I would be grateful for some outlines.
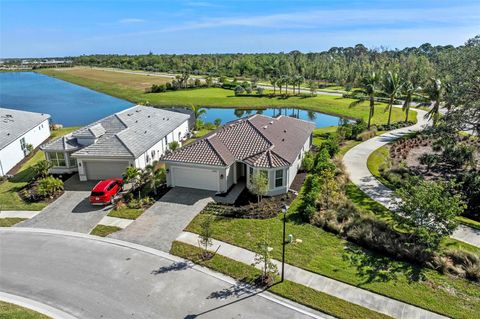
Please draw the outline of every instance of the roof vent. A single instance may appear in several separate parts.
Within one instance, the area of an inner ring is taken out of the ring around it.
[[[284,133],[287,133],[287,129],[284,129]]]
[[[137,109],[135,112],[140,113],[138,112],[142,111]]]
[[[282,138],[282,142],[286,141],[284,140],[286,139]]]
[[[148,132],[145,130],[144,133],[145,134]]]
[[[148,119],[149,118],[152,116],[148,115]]]
[[[275,122],[271,121],[270,120],[269,124],[273,124]]]
[[[138,120],[136,120],[135,123],[138,123]]]
[[[266,125],[262,127],[264,128],[262,129],[267,129],[268,126]]]

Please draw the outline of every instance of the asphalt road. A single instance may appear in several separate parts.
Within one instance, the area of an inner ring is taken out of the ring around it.
[[[0,291],[32,299],[68,313],[78,318],[224,318],[313,318],[305,313],[305,308],[295,304],[288,306],[272,299],[271,294],[255,295],[236,284],[229,283],[219,278],[209,271],[181,261],[177,258],[163,253],[151,253],[123,246],[116,241],[105,242],[86,235],[78,237],[58,232],[53,234],[23,229],[0,229]]]

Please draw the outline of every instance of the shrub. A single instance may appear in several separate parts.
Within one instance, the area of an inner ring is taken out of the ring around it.
[[[302,161],[302,167],[305,171],[309,172],[312,170],[313,170],[315,163],[313,156],[311,152],[307,152],[304,157]]]
[[[325,171],[335,171],[336,167],[335,166],[331,161],[330,159],[330,155],[327,148],[322,148],[317,154],[315,158],[315,171],[317,174],[321,174]]]
[[[321,143],[320,150],[325,149],[327,149],[328,152],[330,157],[332,157],[339,152],[339,144],[337,138],[335,137],[330,136],[328,139]]]
[[[237,85],[234,90],[235,96],[238,96],[244,93],[245,91],[245,90],[242,86],[238,85]]]
[[[33,169],[35,173],[36,178],[44,178],[48,176],[48,172],[50,168],[51,168],[53,164],[49,161],[45,160],[41,160],[33,166]]]
[[[40,196],[43,197],[51,197],[53,196],[64,189],[64,185],[63,181],[59,179],[52,176],[48,176],[39,180],[37,185],[36,186],[35,193]]]
[[[434,154],[424,153],[426,154],[422,154],[419,159],[420,164],[427,166],[427,170],[430,171],[432,167],[436,165],[438,163],[439,159],[438,155]]]
[[[376,136],[376,132],[374,131],[366,131],[357,135],[356,139],[361,141],[365,141]]]
[[[168,146],[171,151],[174,151],[179,148],[180,144],[179,145],[178,141],[173,141],[169,143]]]
[[[456,144],[448,144],[444,149],[442,156],[446,162],[451,164],[454,168],[460,168],[467,164],[474,164],[474,154],[475,150],[474,147],[463,143],[458,143]]]
[[[257,90],[257,95],[261,96],[262,95],[264,94],[264,88],[260,87],[257,87],[256,92]]]
[[[318,176],[311,174],[313,175],[308,175],[305,181],[302,196],[302,202],[299,208],[299,212],[303,220],[308,222],[312,218],[316,211],[316,204],[320,191],[320,182]]]

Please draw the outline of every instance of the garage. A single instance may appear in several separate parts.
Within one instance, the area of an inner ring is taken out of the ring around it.
[[[121,178],[124,171],[129,165],[129,161],[83,161],[84,169],[88,180],[96,180],[112,178]]]
[[[202,189],[216,191],[218,191],[218,183],[219,179],[218,175],[218,171],[209,169],[199,168],[177,167],[170,167],[171,171],[172,183],[173,186],[182,187]]]

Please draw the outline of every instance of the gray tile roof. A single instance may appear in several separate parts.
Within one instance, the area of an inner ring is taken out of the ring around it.
[[[37,113],[17,110],[4,108],[0,108],[0,149],[2,149],[20,137],[46,120],[50,118],[50,114]]]
[[[242,161],[252,166],[265,168],[274,167],[283,167],[293,164],[315,127],[314,123],[309,122],[289,117],[281,116],[274,118],[257,114],[249,117],[228,123],[221,128],[198,140],[164,157],[163,160],[173,162],[183,162],[219,166],[228,166],[237,161]]]
[[[138,105],[126,110],[116,113],[80,129],[67,136],[67,139],[76,141],[77,137],[84,138],[96,138],[96,143],[81,148],[72,155],[79,157],[129,157],[136,158],[142,154],[162,139],[168,134],[184,122],[189,120],[190,115],[178,112],[150,107],[140,106]],[[57,140],[44,146],[44,150],[53,150]]]

